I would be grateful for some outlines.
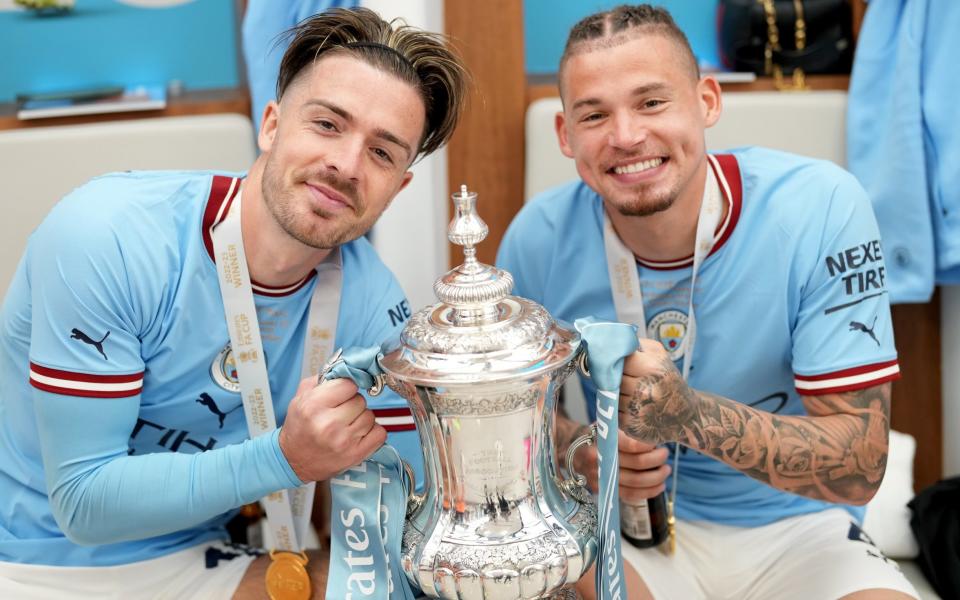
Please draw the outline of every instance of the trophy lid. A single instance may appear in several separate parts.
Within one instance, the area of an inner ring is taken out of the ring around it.
[[[436,280],[434,290],[439,302],[415,313],[404,329],[399,340],[380,360],[381,368],[399,378],[416,384],[437,385],[459,382],[476,383],[526,377],[538,372],[559,369],[574,356],[580,344],[579,334],[569,327],[555,321],[542,306],[530,300],[510,295],[514,281],[509,272],[479,262],[476,258],[476,245],[486,237],[489,229],[476,212],[477,195],[464,185],[452,197],[456,213],[448,227],[448,240],[463,247],[464,262]]]

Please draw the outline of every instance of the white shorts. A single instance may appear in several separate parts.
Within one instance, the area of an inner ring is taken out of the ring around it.
[[[230,600],[249,566],[260,552],[244,546],[217,542],[210,542],[158,558],[129,564],[104,567],[70,567],[34,565],[0,562],[0,599],[31,600],[91,599],[104,600]]]
[[[897,590],[917,598],[917,593],[894,561],[884,556],[863,533],[846,511],[838,508],[818,513],[794,517],[756,528],[733,527],[704,522],[677,522],[677,554],[668,556],[658,548],[638,549],[623,539],[623,557],[637,570],[656,600],[728,599],[733,600],[790,600],[835,599],[860,590],[875,588]]]

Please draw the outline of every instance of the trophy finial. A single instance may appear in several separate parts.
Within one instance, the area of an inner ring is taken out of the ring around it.
[[[435,282],[434,289],[439,300],[454,307],[454,322],[466,324],[470,323],[491,322],[496,319],[497,303],[510,293],[512,286],[512,278],[509,273],[481,263],[476,258],[476,246],[489,234],[489,228],[479,216],[477,210],[477,193],[469,190],[466,185],[461,185],[459,191],[452,195],[455,213],[448,227],[448,238],[451,243],[463,246],[464,260],[463,264],[449,272]]]
[[[464,183],[460,188],[459,192],[452,195],[455,209],[455,215],[448,227],[448,239],[453,243],[463,247],[465,260],[464,267],[472,271],[477,262],[475,257],[476,253],[475,246],[481,242],[488,235],[489,229],[485,222],[480,218],[477,212],[477,193],[469,191]]]

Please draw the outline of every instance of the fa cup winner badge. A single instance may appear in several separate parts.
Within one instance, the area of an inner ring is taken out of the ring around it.
[[[309,600],[311,596],[311,584],[309,576],[305,568],[308,558],[304,552],[295,553],[282,551],[270,551],[271,563],[266,572],[266,588],[270,600]]]

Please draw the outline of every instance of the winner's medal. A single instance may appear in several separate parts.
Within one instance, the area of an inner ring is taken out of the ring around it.
[[[271,563],[266,572],[266,589],[270,600],[309,600],[312,592],[310,579],[305,567],[309,559],[304,552],[297,553],[270,551]]]
[[[672,555],[675,554],[676,548],[676,521],[674,513],[675,493],[668,503],[668,516],[667,520],[668,528],[668,555]],[[676,488],[676,483],[674,483],[674,491]]]

